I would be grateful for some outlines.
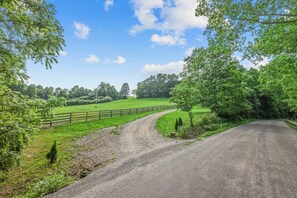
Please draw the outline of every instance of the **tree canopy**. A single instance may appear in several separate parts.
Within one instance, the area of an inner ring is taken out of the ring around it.
[[[37,63],[41,63],[45,64],[46,68],[51,68],[52,64],[57,63],[57,57],[64,44],[63,33],[63,29],[58,21],[55,17],[56,12],[54,6],[48,3],[44,0],[0,0],[0,7],[0,76],[0,134],[0,170],[7,170],[18,161],[18,155],[26,146],[31,135],[38,129],[39,122],[35,115],[41,110],[40,107],[46,105],[41,101],[35,101],[24,98],[20,92],[12,91],[9,86],[17,86],[18,82],[24,82],[28,77],[26,74],[26,61],[29,59]],[[30,90],[30,95],[34,96],[35,92]]]
[[[272,57],[283,53],[288,54],[297,54],[296,42],[297,38],[296,32],[297,28],[297,2],[289,0],[282,1],[274,0],[223,0],[219,1],[213,0],[198,0],[198,5],[196,11],[196,16],[204,16],[208,18],[208,23],[206,33],[208,36],[210,44],[222,44],[227,45],[234,50],[243,51],[247,59],[261,59],[264,57]]]
[[[143,81],[138,83],[137,86],[136,94],[138,98],[166,98],[170,97],[170,92],[173,87],[179,83],[179,78],[177,75],[173,74],[158,74],[155,76],[151,76]]]

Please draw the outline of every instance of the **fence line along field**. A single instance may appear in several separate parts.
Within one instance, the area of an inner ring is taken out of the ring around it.
[[[128,99],[112,101],[113,102],[95,104],[85,105],[65,106],[66,107],[57,108],[54,110],[54,114],[68,113],[72,112],[73,113],[80,112],[97,111],[97,112],[101,110],[114,110],[123,109],[138,108],[154,106],[172,105],[172,103],[169,103],[169,99],[167,98],[149,98],[137,99],[133,97],[129,97]]]
[[[87,121],[98,119],[117,117],[121,117],[127,115],[139,114],[139,113],[156,111],[163,110],[174,109],[177,107],[174,105],[161,105],[163,106],[158,106],[144,107],[127,109],[109,110],[91,111],[85,112],[81,112],[54,114],[53,117],[42,119],[44,125],[48,125],[52,126],[54,124],[58,124],[67,123]]]

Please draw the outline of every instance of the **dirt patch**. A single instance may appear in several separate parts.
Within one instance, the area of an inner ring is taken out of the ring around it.
[[[157,119],[163,115],[173,111],[164,112],[153,114],[121,126],[108,128],[97,131],[90,134],[77,141],[76,145],[78,149],[78,154],[73,158],[74,167],[70,174],[76,175],[78,177],[83,178],[96,169],[102,168],[116,160],[121,160],[143,152],[150,151],[176,142],[172,140],[165,139],[157,133],[155,126]]]
[[[121,130],[121,127],[112,127],[97,131],[86,136],[76,142],[76,146],[79,148],[77,156],[73,159],[74,167],[71,173],[81,178],[84,177],[96,169],[104,167],[117,158],[116,152],[119,148],[119,135],[116,133]]]

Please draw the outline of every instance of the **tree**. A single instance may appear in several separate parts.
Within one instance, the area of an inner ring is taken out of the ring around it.
[[[223,0],[219,1],[213,0],[198,0],[198,5],[196,11],[196,16],[204,16],[208,18],[208,22],[206,34],[208,35],[210,45],[219,45],[223,43],[231,48],[235,51],[239,50],[245,52],[245,57],[250,59],[255,58],[259,60],[265,57],[275,56],[283,53],[290,54],[297,54],[297,46],[296,42],[297,38],[296,32],[297,26],[297,1],[292,1],[286,0],[282,1],[268,0],[246,0],[242,1],[234,0]]]
[[[37,94],[36,87],[34,84],[30,84],[27,88],[26,95],[28,95],[31,99],[36,98]]]
[[[119,99],[119,94],[117,90],[116,90],[114,86],[113,86],[108,83],[102,82],[98,85],[97,90],[97,94],[98,96],[102,96],[104,97],[108,96],[114,99]]]
[[[166,98],[170,97],[170,92],[173,87],[179,83],[179,78],[177,75],[173,74],[158,74],[155,76],[151,76],[143,81],[138,83],[137,86],[136,94],[138,98]]]
[[[199,100],[199,94],[195,88],[189,84],[189,81],[185,80],[181,83],[179,84],[174,87],[171,92],[171,97],[170,101],[175,103],[176,105],[177,103],[177,108],[183,111],[189,112],[188,113],[190,120],[190,126],[193,127],[194,127],[193,121],[193,117],[192,110],[194,106],[198,104]]]
[[[51,68],[52,64],[57,62],[57,57],[64,44],[63,35],[63,30],[59,22],[55,17],[56,12],[54,6],[48,3],[44,0],[2,0],[0,3],[0,68],[1,73],[0,76],[0,133],[0,170],[9,170],[10,167],[18,162],[18,156],[26,146],[29,138],[39,127],[40,122],[36,118],[36,113],[39,107],[38,102],[27,99],[17,92],[11,90],[9,87],[19,82],[23,83],[28,77],[26,74],[26,61],[29,59],[37,63],[44,63],[46,68]]]
[[[288,111],[289,108],[291,112],[297,112],[297,60],[296,56],[283,54],[275,57],[270,63],[260,69],[260,74],[259,79],[261,83],[261,91],[267,95],[271,95],[272,99],[276,105],[283,109],[280,111]]]
[[[129,96],[130,90],[128,83],[124,83],[121,88],[120,93],[120,94],[123,98],[127,98]]]
[[[208,24],[205,33],[208,37],[208,43],[210,48],[216,47],[222,50],[226,49],[230,50],[229,54],[234,56],[235,51],[243,54],[243,59],[248,59],[254,63],[258,63],[265,58],[269,59],[270,63],[260,68],[259,72],[252,71],[244,72],[244,78],[242,82],[246,84],[246,89],[244,92],[249,95],[247,98],[252,105],[252,109],[251,114],[256,117],[286,117],[297,112],[296,105],[297,93],[296,89],[297,85],[296,76],[297,71],[296,66],[297,44],[296,45],[297,36],[296,32],[297,28],[297,1],[251,0],[246,0],[242,1],[234,0],[224,0],[220,1],[210,0],[198,0],[198,5],[196,11],[196,16],[203,16],[208,18]]]
[[[220,116],[227,119],[237,119],[238,116],[249,116],[252,108],[250,102],[247,98],[249,94],[249,90],[244,81],[243,77],[245,70],[236,59],[232,57],[230,50],[220,48],[212,47],[210,48],[199,48],[194,50],[192,55],[185,59],[186,62],[184,74],[191,82],[195,89],[199,90],[200,96],[199,100],[201,104],[208,107]]]

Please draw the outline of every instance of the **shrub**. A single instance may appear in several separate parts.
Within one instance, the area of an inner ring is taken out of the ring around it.
[[[175,131],[178,131],[179,124],[177,119],[176,118],[175,127]]]
[[[183,124],[183,122],[181,118],[182,117],[179,117],[178,124],[180,126],[184,125]]]
[[[93,104],[100,103],[111,102],[113,99],[112,98],[108,96],[104,97],[100,96],[99,98],[98,96],[98,99],[91,100],[83,99],[73,99],[69,100],[66,102],[66,106],[74,105],[78,105]]]
[[[57,158],[57,154],[56,141],[55,141],[51,148],[50,152],[46,154],[46,158],[48,159],[51,164],[56,162]]]
[[[200,135],[201,135],[207,131],[214,131],[221,127],[222,125],[222,121],[224,121],[215,114],[208,114],[204,116],[198,121],[198,122],[194,124],[194,127],[183,126],[179,126],[177,131],[176,136],[181,138],[183,139],[187,139],[196,137]],[[176,122],[178,122],[177,119]]]
[[[69,184],[69,181],[62,172],[57,174],[49,175],[44,177],[44,178],[39,181],[33,186],[28,189],[24,196],[15,196],[18,197],[22,197],[31,198],[42,197],[48,194],[53,193],[57,191],[62,188],[68,184]]]

